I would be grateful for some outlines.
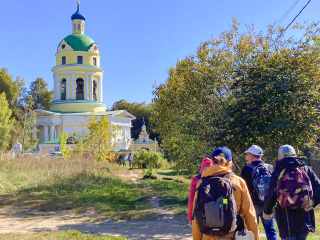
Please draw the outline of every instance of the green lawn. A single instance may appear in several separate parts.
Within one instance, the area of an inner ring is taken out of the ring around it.
[[[173,181],[168,180],[152,179],[143,180],[143,182],[149,186],[152,190],[155,196],[161,197],[160,204],[164,209],[172,211],[178,214],[187,213],[187,209],[189,193],[190,183],[184,183]]]

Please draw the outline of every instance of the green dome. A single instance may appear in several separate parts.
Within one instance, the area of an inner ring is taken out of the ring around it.
[[[85,35],[81,34],[73,34],[64,38],[60,43],[58,48],[63,40],[66,42],[71,46],[74,51],[88,51],[95,42],[89,37]]]

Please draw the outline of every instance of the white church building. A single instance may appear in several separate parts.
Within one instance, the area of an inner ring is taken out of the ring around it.
[[[136,118],[125,110],[111,111],[106,111],[106,106],[103,100],[103,75],[104,71],[100,66],[100,52],[97,43],[84,34],[85,24],[85,17],[80,11],[80,4],[78,0],[77,10],[71,17],[71,24],[72,34],[64,38],[58,45],[56,55],[56,65],[52,68],[54,83],[54,98],[50,105],[50,109],[35,109],[37,119],[34,132],[39,140],[39,149],[40,153],[49,153],[55,151],[59,151],[59,138],[61,133],[67,133],[71,136],[87,131],[86,125],[93,114],[99,117],[106,116],[111,123],[117,127],[116,137],[113,140],[116,144],[118,150],[128,150],[131,145],[131,121]]]

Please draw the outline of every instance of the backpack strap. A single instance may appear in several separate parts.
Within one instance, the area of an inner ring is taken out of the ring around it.
[[[234,173],[232,172],[230,173],[218,175],[216,176],[218,177],[225,178],[229,178],[230,180],[233,175],[234,177]]]
[[[252,169],[253,169],[257,166],[255,165],[251,163],[252,164],[249,164],[246,166]]]
[[[215,174],[210,176],[204,177],[199,178],[202,180],[202,181],[199,186],[199,187],[194,190],[197,191],[201,186],[202,185],[208,181],[209,181],[211,177],[218,177],[231,179],[231,177],[235,175],[234,174],[233,172],[229,173],[219,175],[215,175]]]
[[[264,164],[264,162],[265,161],[262,160],[258,161],[258,164],[253,164],[253,163],[246,165],[249,167],[253,169],[258,166]]]

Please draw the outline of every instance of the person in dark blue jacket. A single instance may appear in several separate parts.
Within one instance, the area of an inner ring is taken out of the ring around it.
[[[265,199],[263,216],[266,220],[271,219],[274,207],[275,218],[278,225],[280,237],[284,240],[303,240],[307,239],[308,234],[315,231],[315,217],[313,208],[306,210],[301,208],[299,209],[293,209],[281,208],[277,197],[276,190],[279,176],[282,170],[290,167],[298,167],[304,171],[308,176],[312,185],[313,193],[313,207],[316,207],[320,201],[320,180],[309,166],[306,165],[301,159],[297,158],[295,150],[291,145],[282,145],[278,151],[278,160],[274,171],[272,174],[268,193]]]
[[[259,218],[261,218],[262,223],[264,227],[267,239],[268,240],[278,240],[278,238],[274,221],[274,220],[273,216],[270,220],[265,220],[263,217],[264,203],[263,201],[259,199],[258,194],[255,190],[253,183],[253,178],[252,176],[253,168],[259,165],[260,164],[264,163],[262,159],[261,159],[263,155],[263,151],[260,147],[256,145],[252,145],[246,152],[245,150],[246,156],[246,161],[247,165],[243,167],[242,171],[241,172],[241,177],[246,181],[256,212],[257,220],[259,224]],[[272,168],[271,172],[272,170],[273,172],[273,165],[268,168]]]

